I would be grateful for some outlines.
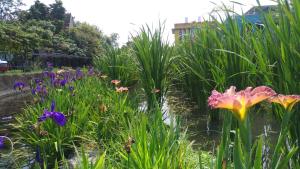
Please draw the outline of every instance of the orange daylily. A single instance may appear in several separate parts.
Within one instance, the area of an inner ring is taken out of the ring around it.
[[[111,80],[111,83],[115,85],[117,85],[122,81],[118,80]]]
[[[294,105],[298,102],[300,101],[300,95],[284,95],[280,94],[279,95],[269,98],[268,101],[275,103],[277,103],[281,104],[285,109],[287,109],[291,110]]]
[[[236,92],[236,88],[235,86],[231,86],[230,88],[225,91],[225,93],[219,93],[218,91],[214,90],[213,89],[212,94],[208,99],[208,103],[211,108],[222,108],[231,110],[236,117],[240,120],[243,121],[245,118],[247,114],[247,110],[251,107],[258,103],[271,97],[277,94],[276,93],[276,92],[270,88],[266,86],[260,86],[253,89],[251,88],[253,87],[248,87],[244,90],[242,90],[238,92]]]
[[[128,90],[128,88],[126,87],[116,87],[116,92],[118,93],[127,92]]]

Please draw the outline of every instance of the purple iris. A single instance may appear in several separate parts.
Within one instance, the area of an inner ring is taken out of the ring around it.
[[[0,149],[4,148],[4,146],[5,138],[2,136],[0,136]]]
[[[48,76],[52,82],[55,78],[56,74],[53,72],[48,72]]]
[[[65,79],[61,80],[60,79],[60,84],[61,86],[65,86],[67,82],[67,80]]]
[[[74,87],[73,86],[69,86],[69,89],[72,93],[74,91]]]
[[[69,86],[69,89],[73,97],[74,95],[75,97],[74,88],[73,86]]]
[[[13,85],[14,90],[17,90],[22,91],[25,86],[25,83],[21,82],[15,82],[14,87]]]
[[[49,62],[47,62],[47,67],[49,68],[53,68],[53,63]]]
[[[62,86],[62,87],[66,85],[67,81],[68,80],[64,79],[55,78],[52,82],[52,84],[56,87]]]
[[[64,126],[65,125],[67,120],[65,116],[65,115],[60,112],[56,112],[54,111],[55,107],[55,102],[53,101],[52,100],[51,109],[49,112],[46,108],[44,111],[43,115],[38,118],[38,121],[41,122],[45,121],[46,119],[50,118],[56,123],[61,126]]]
[[[80,68],[76,69],[76,76],[75,74],[76,78],[76,79],[80,79],[83,78],[84,75]]]
[[[45,85],[37,85],[35,89],[32,89],[32,93],[33,95],[37,95],[44,96],[48,94],[48,93],[47,89]]]
[[[35,79],[34,80],[36,84],[41,84],[43,81],[41,79],[37,78]]]
[[[87,75],[88,74],[90,76],[92,76],[94,74],[94,70],[93,67],[89,67]]]
[[[36,161],[40,163],[41,167],[42,165],[42,163],[43,161],[41,157],[40,148],[41,147],[37,146],[36,151]]]

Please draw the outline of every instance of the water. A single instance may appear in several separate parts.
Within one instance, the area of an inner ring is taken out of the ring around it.
[[[164,109],[167,110],[167,117],[174,117],[169,114],[175,114],[181,117],[182,124],[182,128],[185,129],[187,128],[188,139],[193,142],[194,148],[208,151],[215,152],[217,146],[218,146],[221,135],[222,129],[222,120],[218,123],[210,123],[209,117],[206,112],[201,112],[196,105],[196,104],[186,97],[185,94],[179,91],[174,90],[169,92],[167,97],[167,101]],[[280,127],[270,112],[266,111],[268,108],[264,109],[264,103],[259,112],[249,114],[252,120],[252,130],[253,138],[257,138],[258,136],[263,135],[267,143],[264,147],[265,152],[270,153],[272,149],[274,149],[273,145],[275,145]],[[170,121],[168,118],[166,122]]]
[[[26,105],[31,100],[31,96],[29,92],[17,92],[13,91],[5,97],[1,97],[0,100],[0,136],[6,136],[12,138],[12,126],[14,122],[14,118],[16,114],[20,113]],[[25,151],[20,151],[24,149],[15,147],[15,144],[12,148],[11,146],[11,142],[14,141],[13,139],[8,141],[8,139],[6,139],[6,147],[1,151],[0,156],[0,169],[5,168],[15,168],[11,166],[14,164],[14,156],[15,152],[19,151],[20,152],[25,153]],[[27,167],[23,167],[24,169]],[[11,153],[14,152],[13,154]]]

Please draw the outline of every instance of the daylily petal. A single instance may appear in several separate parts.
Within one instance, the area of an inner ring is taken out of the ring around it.
[[[118,80],[112,80],[111,83],[115,85],[117,85],[122,81]]]
[[[126,87],[116,87],[116,92],[118,93],[127,92],[128,90],[128,88]]]
[[[247,110],[252,106],[276,94],[271,88],[264,86],[256,87],[256,88],[252,90],[252,87],[248,87],[244,90],[242,90],[238,92],[235,91],[236,87],[232,86],[223,93],[219,93],[218,91],[214,90],[213,90],[211,95],[208,99],[208,105],[212,108],[219,108],[228,109],[232,111],[237,118],[243,121],[245,118],[247,114]]]
[[[272,97],[269,99],[267,99],[271,102],[278,103],[282,105],[285,109],[290,108],[291,110],[294,105],[295,104],[300,101],[300,95],[285,95],[279,94],[279,95]]]
[[[254,88],[251,92],[250,103],[249,107],[250,107],[256,104],[273,96],[276,95],[276,92],[270,88],[266,86],[262,86]]]

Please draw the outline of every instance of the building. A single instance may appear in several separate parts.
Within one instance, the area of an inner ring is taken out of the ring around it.
[[[75,17],[73,17],[71,13],[66,13],[65,15],[64,24],[64,28],[67,29],[74,27],[75,23]]]
[[[172,30],[173,35],[174,33],[175,39],[175,43],[177,43],[181,41],[184,37],[190,35],[188,36],[193,36],[196,29],[200,29],[198,28],[204,23],[202,22],[189,22],[191,23],[185,22],[187,23],[178,23],[174,24],[174,28]]]
[[[193,37],[195,34],[195,32],[205,26],[213,27],[216,26],[216,21],[205,21],[201,22],[194,22],[178,23],[174,24],[174,28],[172,30],[173,35],[174,33],[175,39],[175,44],[179,43],[182,39],[183,41],[184,37],[188,37],[187,36]]]
[[[233,17],[237,22],[239,27],[241,27],[243,21],[250,25],[252,25],[256,27],[261,28],[264,26],[263,15],[264,14],[271,14],[276,23],[277,23],[276,19],[278,19],[279,14],[277,5],[266,5],[264,6],[255,6],[242,15],[238,15]]]

